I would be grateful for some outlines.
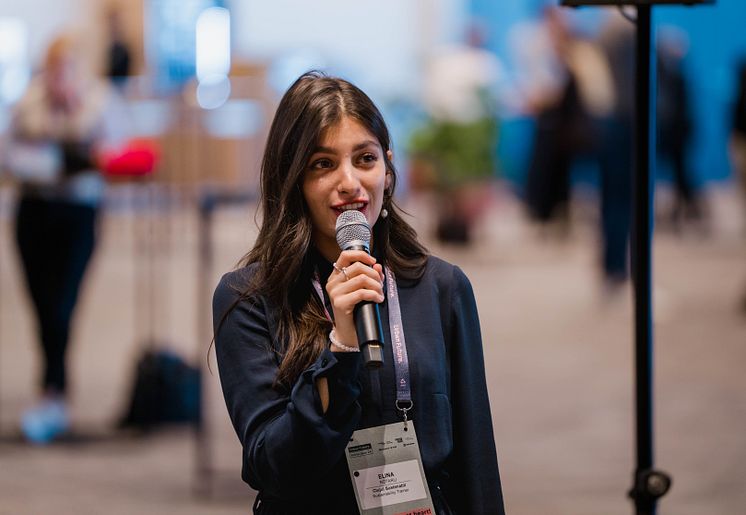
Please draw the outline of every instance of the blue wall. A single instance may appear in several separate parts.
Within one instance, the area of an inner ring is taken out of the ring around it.
[[[659,6],[654,9],[655,25],[675,25],[684,30],[690,37],[690,49],[686,64],[690,82],[696,127],[690,156],[692,168],[699,182],[727,179],[730,175],[727,146],[731,115],[730,110],[734,98],[736,85],[736,67],[741,58],[746,58],[746,0],[716,0],[717,4],[693,7],[673,6]],[[514,24],[529,20],[544,0],[470,0],[470,14],[485,21],[490,29],[488,45],[511,68],[511,58],[507,44],[507,33]],[[509,177],[517,174],[516,168],[522,161],[527,144],[523,139],[531,132],[524,125],[512,128],[509,121],[504,133],[507,138],[501,153],[507,160],[505,171]],[[582,8],[579,14],[585,23],[591,25],[599,20],[601,11],[596,8]]]

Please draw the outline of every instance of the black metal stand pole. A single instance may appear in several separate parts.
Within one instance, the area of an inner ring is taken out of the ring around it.
[[[199,271],[197,303],[198,313],[197,331],[199,338],[199,349],[203,349],[206,343],[210,341],[213,333],[210,314],[212,310],[212,288],[214,288],[212,273],[215,253],[213,249],[213,221],[216,210],[223,206],[248,204],[256,199],[253,192],[244,190],[218,191],[205,187],[198,193],[199,235],[198,267]],[[195,482],[194,491],[198,496],[211,497],[216,493],[217,470],[215,465],[212,438],[212,429],[209,424],[210,403],[211,396],[208,383],[207,373],[203,367],[201,371],[201,411],[199,420],[195,427]]]
[[[653,182],[653,159],[655,155],[655,113],[652,92],[656,83],[654,69],[655,61],[651,25],[652,5],[637,5],[636,83],[636,134],[634,186],[634,224],[631,242],[635,301],[635,331],[636,403],[636,430],[637,462],[634,478],[634,484],[629,494],[634,501],[637,515],[655,515],[657,508],[657,500],[669,490],[671,479],[664,473],[654,470],[652,385],[653,369],[653,349],[651,281]]]
[[[650,158],[653,135],[651,128],[651,84],[653,80],[651,52],[651,6],[639,6],[637,10],[636,81],[636,102],[637,108],[634,189],[634,203],[635,209],[632,245],[634,260],[635,324],[636,353],[637,461],[638,468],[650,468],[653,463],[652,428],[652,349],[651,260],[652,254],[651,199],[652,195]]]
[[[198,263],[197,328],[200,350],[211,338],[211,328],[208,313],[212,312],[210,289],[210,281],[213,262],[212,239],[212,222],[215,205],[214,199],[208,195],[200,195],[198,199]],[[194,492],[199,496],[211,496],[213,492],[213,447],[211,442],[207,416],[210,398],[209,394],[205,366],[200,366],[200,384],[201,392],[200,415],[195,428],[195,477]],[[197,356],[203,356],[200,351]]]
[[[635,5],[637,9],[636,54],[636,82],[635,166],[633,196],[634,216],[631,243],[632,264],[634,284],[636,407],[636,466],[632,487],[628,494],[634,501],[637,515],[656,515],[657,501],[670,489],[671,479],[666,473],[654,469],[653,428],[653,354],[651,261],[652,253],[652,226],[655,144],[655,104],[652,94],[656,86],[654,41],[652,34],[652,5],[657,4],[713,4],[716,0],[560,0],[561,5],[573,7],[609,5],[620,8],[624,5]]]

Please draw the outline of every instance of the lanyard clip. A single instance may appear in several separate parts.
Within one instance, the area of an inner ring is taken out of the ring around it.
[[[407,413],[412,409],[413,405],[413,400],[403,400],[397,399],[395,403],[396,408],[402,413],[403,419],[405,426],[406,430],[408,417]]]

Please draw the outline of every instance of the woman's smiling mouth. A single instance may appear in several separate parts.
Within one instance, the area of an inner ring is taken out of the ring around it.
[[[332,208],[338,215],[345,211],[351,210],[355,210],[364,211],[365,207],[367,206],[367,202],[357,201],[359,202],[353,202],[349,203],[341,204],[337,206],[333,206]]]

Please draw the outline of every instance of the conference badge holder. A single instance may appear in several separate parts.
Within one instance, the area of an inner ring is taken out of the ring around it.
[[[361,515],[435,515],[431,497],[425,476],[414,426],[412,421],[407,421],[405,412],[405,421],[354,431],[346,450],[346,456],[353,486]]]

